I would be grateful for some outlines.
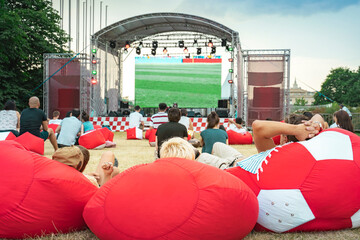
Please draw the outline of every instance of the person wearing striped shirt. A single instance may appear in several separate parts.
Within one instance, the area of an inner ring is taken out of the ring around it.
[[[150,127],[150,129],[157,129],[161,124],[169,122],[168,121],[168,114],[164,111],[166,111],[167,107],[166,103],[160,103],[159,105],[159,109],[158,113],[154,114],[151,118]]]

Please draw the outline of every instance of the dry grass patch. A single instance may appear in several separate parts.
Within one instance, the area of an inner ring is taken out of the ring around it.
[[[122,171],[128,168],[139,164],[150,163],[154,161],[154,148],[149,146],[148,140],[126,140],[126,133],[115,133],[114,141],[116,142],[117,146],[116,148],[97,150],[90,150],[90,160],[88,165],[85,170],[85,173],[94,172],[102,153],[109,150],[113,151],[119,162],[119,169]],[[312,239],[325,240],[351,240],[360,239],[360,229],[350,229],[348,230],[324,232],[308,233],[291,233],[283,234],[252,232],[244,239],[247,240],[274,240],[272,239],[286,240],[290,239],[297,240],[308,240]],[[99,239],[89,230],[65,234],[51,235],[37,238],[35,239],[48,240],[69,240],[80,239],[78,240]],[[245,156],[250,156],[257,153],[256,149],[254,145],[232,145],[235,148]],[[45,156],[51,158],[54,151],[49,141],[46,141],[45,148]],[[195,137],[199,138],[199,134],[196,132]]]

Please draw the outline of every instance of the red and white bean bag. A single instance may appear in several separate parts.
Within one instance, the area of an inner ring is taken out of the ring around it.
[[[240,239],[246,236],[254,227],[258,214],[258,204],[255,194],[239,179],[219,169],[194,161],[177,158],[158,159],[153,163],[135,166],[121,173],[101,187],[86,205],[83,215],[86,222],[90,229],[102,240],[111,239],[133,240],[138,239],[154,239],[189,240],[193,239],[220,240]]]
[[[260,209],[256,229],[277,232],[337,230],[347,228],[356,228],[360,226],[360,137],[346,130],[333,128],[322,132],[311,140],[284,145],[244,160],[238,163],[241,166],[225,170],[233,174],[245,182],[257,196]]]
[[[105,127],[100,129],[97,131],[101,131],[106,141],[110,141],[112,142],[114,137],[114,133],[107,128]]]
[[[252,136],[249,131],[244,134],[240,133],[238,133],[232,130],[227,130],[228,138],[229,145],[240,144],[252,144],[253,142]]]
[[[59,125],[60,124],[50,124],[49,123],[48,128],[54,129],[53,130],[55,134],[57,128]]]
[[[39,236],[44,234],[57,233],[66,233],[70,231],[80,230],[86,227],[82,214],[85,205],[95,192],[97,188],[87,180],[85,176],[71,167],[26,150],[24,147],[14,141],[0,141],[0,174],[1,178],[0,191],[1,200],[0,205],[0,238],[25,238]]]
[[[32,134],[28,132],[25,132],[25,133],[21,135],[15,139],[14,140],[19,143],[23,146],[29,151],[31,151],[39,154],[42,155],[44,154],[44,141],[43,139]]]
[[[16,139],[16,136],[10,131],[6,132],[0,132],[0,141],[7,140],[12,140]]]
[[[143,131],[140,129],[136,127],[132,128],[130,128],[126,130],[127,136],[127,140],[140,139],[144,138],[143,137]]]
[[[87,132],[80,136],[79,141],[79,145],[80,145],[88,149],[101,149],[105,147],[106,143],[106,141],[101,129],[98,130],[96,129]]]

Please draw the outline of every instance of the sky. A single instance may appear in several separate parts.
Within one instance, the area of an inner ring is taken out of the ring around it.
[[[332,68],[345,67],[355,70],[360,66],[360,0],[274,0],[270,1],[260,0],[173,0],[139,0],[135,1],[111,0],[103,0],[102,26],[104,27],[105,5],[109,6],[107,22],[109,25],[127,18],[143,14],[159,12],[175,12],[196,15],[218,22],[238,32],[242,49],[291,49],[290,74],[291,86],[295,79],[301,88],[309,90],[320,90],[322,84]],[[95,0],[95,32],[100,29],[100,0]],[[76,39],[75,18],[76,0],[71,0],[72,18],[72,39]],[[64,23],[64,30],[68,32],[68,17],[69,1],[65,0]],[[53,0],[53,7],[59,11],[60,0]],[[80,0],[81,8],[85,0]],[[71,46],[75,50],[75,41]],[[80,39],[82,43],[82,30]],[[80,21],[82,25],[82,15]]]

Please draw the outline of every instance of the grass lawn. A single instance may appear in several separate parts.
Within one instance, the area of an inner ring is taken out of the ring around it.
[[[112,150],[119,161],[119,167],[121,171],[138,164],[154,162],[154,148],[149,147],[147,140],[126,140],[126,133],[115,133],[114,141],[117,143],[117,147]],[[256,232],[254,231],[247,236],[244,240],[268,240],[279,239],[283,240],[294,239],[307,239],[330,240],[360,239],[360,228],[356,229],[351,229],[339,231],[308,233],[296,233],[280,234]],[[48,240],[70,240],[79,239],[83,240],[94,239],[99,239],[89,230],[76,232],[67,234],[52,235],[35,239]],[[94,172],[101,154],[106,150],[90,150],[91,154],[90,160],[85,172]],[[235,148],[246,156],[252,155],[256,153],[255,145],[233,145]],[[52,158],[53,149],[48,141],[46,141],[45,148],[45,156]],[[198,138],[200,134],[196,133],[196,137]]]

